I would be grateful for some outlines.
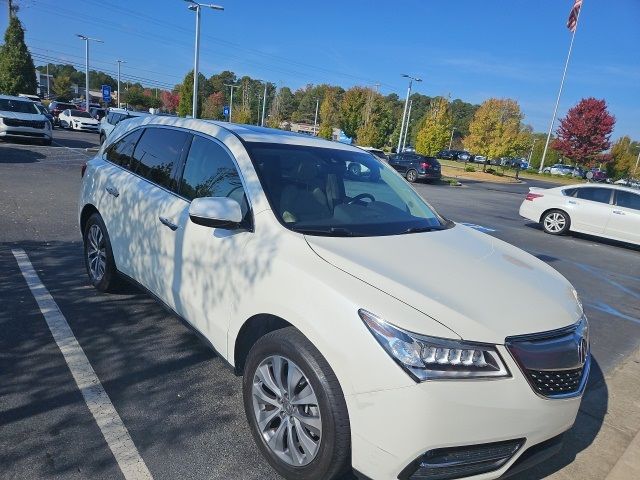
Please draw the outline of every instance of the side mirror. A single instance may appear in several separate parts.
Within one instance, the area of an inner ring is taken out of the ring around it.
[[[243,219],[240,204],[235,200],[225,197],[203,197],[192,200],[189,210],[189,216],[191,221],[196,224],[208,227],[217,228],[225,228],[229,229],[238,228]]]

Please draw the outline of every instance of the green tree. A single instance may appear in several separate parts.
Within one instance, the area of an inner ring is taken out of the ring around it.
[[[368,146],[379,148],[384,146],[395,125],[392,109],[382,96],[369,88],[368,95],[364,108],[364,124],[359,127],[356,132],[356,138],[359,145]]]
[[[4,38],[4,43],[0,48],[0,91],[6,94],[15,95],[21,93],[32,94],[36,94],[37,88],[35,69],[33,60],[24,40],[24,30],[21,23],[14,13],[11,17]]]
[[[446,147],[449,141],[452,127],[452,116],[449,102],[444,97],[440,97],[430,104],[432,106],[421,121],[415,144],[416,151],[421,154],[431,156],[435,156],[436,153]]]
[[[192,113],[193,91],[193,69],[185,77],[182,83],[178,87],[178,91],[180,96],[180,100],[177,111],[179,116],[190,116]],[[203,99],[207,97],[212,91],[212,87],[204,75],[200,73],[198,77],[198,112],[202,112],[202,107]]]
[[[223,120],[224,118],[223,110],[224,104],[224,96],[223,92],[215,92],[208,96],[205,100],[203,104],[202,114],[201,117],[219,120]]]
[[[339,120],[341,88],[337,87],[332,87],[327,89],[319,110],[320,122],[318,133],[319,137],[331,140],[333,133],[333,128],[339,126]]]
[[[636,175],[634,171],[638,153],[640,150],[640,142],[633,142],[629,136],[623,136],[617,140],[611,149],[611,154],[612,162],[607,164],[608,173],[615,178],[627,178]]]
[[[364,111],[365,105],[369,96],[369,89],[361,87],[355,86],[346,91],[342,98],[340,106],[340,115],[339,126],[348,137],[356,138],[358,129],[364,124]]]
[[[56,99],[62,101],[68,101],[71,97],[71,86],[72,86],[70,77],[65,75],[58,75],[54,80],[52,86],[52,92]]]
[[[473,153],[481,154],[489,158],[497,158],[514,155],[526,148],[525,141],[525,136],[521,134],[523,128],[522,123],[523,116],[517,101],[510,99],[498,99],[492,98],[485,101],[476,112],[469,128],[469,134],[464,141],[464,146]]]

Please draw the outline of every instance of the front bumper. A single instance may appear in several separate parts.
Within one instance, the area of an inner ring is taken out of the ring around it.
[[[405,388],[359,394],[347,397],[352,433],[352,465],[357,471],[374,480],[383,479],[411,478],[406,469],[431,450],[525,439],[520,448],[497,470],[472,476],[475,480],[499,478],[531,447],[561,434],[573,425],[582,397],[554,400],[541,397],[534,392],[512,357],[503,346],[498,348],[513,377],[497,380],[429,381]]]
[[[52,134],[50,129],[40,129],[28,127],[12,127],[4,125],[0,125],[0,138],[34,138],[47,140],[52,138]]]
[[[98,132],[98,125],[95,125],[73,124],[72,128],[75,130],[84,131]]]

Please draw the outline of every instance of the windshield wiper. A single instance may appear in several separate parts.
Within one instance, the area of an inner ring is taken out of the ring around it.
[[[429,226],[427,227],[411,227],[407,229],[404,233],[415,233],[426,232],[443,230],[444,228],[440,226]]]
[[[353,236],[353,232],[345,228],[339,227],[331,227],[327,229],[318,229],[302,227],[294,227],[294,231],[304,234],[316,235],[335,236],[346,237]]]

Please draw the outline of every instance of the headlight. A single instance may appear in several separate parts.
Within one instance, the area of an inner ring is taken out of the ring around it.
[[[388,323],[366,310],[359,309],[359,315],[376,339],[387,352],[414,380],[421,382],[426,380],[449,379],[467,379],[509,377],[510,373],[495,347],[491,345],[431,337],[420,335],[403,330]]]

